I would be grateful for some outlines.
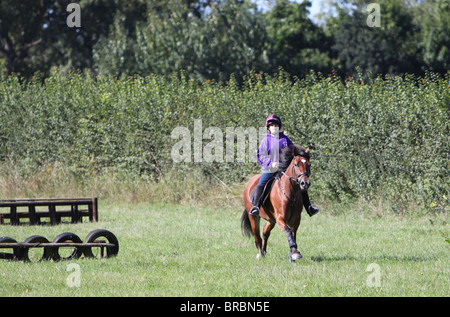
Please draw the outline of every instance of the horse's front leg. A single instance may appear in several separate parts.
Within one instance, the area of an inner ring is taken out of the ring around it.
[[[295,248],[291,248],[290,250],[290,254],[289,258],[291,262],[295,261],[302,258],[302,256],[300,252],[299,252],[297,248],[296,237],[298,228],[300,224],[301,216],[300,214],[293,222],[292,231],[292,239],[295,245]]]
[[[302,256],[300,252],[298,251],[297,246],[296,239],[296,235],[295,231],[290,228],[291,227],[286,226],[286,228],[285,232],[287,236],[290,249],[289,256],[289,261],[292,262],[302,258]]]
[[[285,232],[289,245],[290,250],[289,255],[289,262],[293,262],[303,257],[297,249],[296,237],[296,233],[298,226],[294,226],[294,230],[290,227],[282,220],[278,220],[277,223],[280,228],[281,229]]]

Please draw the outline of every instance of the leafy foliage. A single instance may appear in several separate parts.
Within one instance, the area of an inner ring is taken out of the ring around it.
[[[332,68],[332,61],[328,51],[331,44],[331,39],[327,38],[322,29],[313,23],[308,16],[309,12],[308,9],[311,5],[311,1],[305,1],[299,4],[284,0],[282,1],[277,1],[275,6],[266,14],[265,19],[267,25],[268,43],[268,55],[274,67],[281,67],[290,74],[295,76],[302,77],[306,75],[310,69],[326,73]]]
[[[252,70],[264,70],[263,44],[266,36],[261,17],[256,12],[256,5],[247,3],[238,4],[233,1],[219,2],[211,8],[211,13],[205,17],[200,17],[192,12],[189,4],[181,0],[170,0],[163,6],[148,6],[148,20],[137,25],[135,38],[129,36],[124,25],[117,21],[111,36],[100,41],[94,51],[94,59],[99,73],[110,75],[138,74],[145,75],[153,73],[166,74],[183,70],[192,78],[202,81],[209,79],[215,79],[223,82],[228,79],[230,74],[235,74],[236,78],[241,78]]]
[[[4,77],[0,82],[0,161],[12,163],[26,174],[48,163],[65,165],[75,174],[87,177],[108,171],[124,171],[128,174],[156,181],[163,175],[175,171],[181,175],[193,169],[198,170],[204,177],[229,183],[244,181],[259,170],[257,164],[247,157],[246,162],[226,162],[174,163],[170,151],[177,140],[171,139],[171,132],[178,127],[185,127],[190,131],[193,145],[195,119],[202,119],[202,149],[217,136],[206,137],[203,133],[207,127],[218,127],[223,134],[218,141],[226,145],[226,127],[259,128],[264,126],[264,120],[267,115],[275,113],[281,116],[291,139],[297,144],[311,147],[313,192],[324,196],[341,199],[358,197],[370,200],[381,195],[401,207],[405,203],[418,200],[427,208],[443,211],[448,205],[449,132],[450,112],[449,76],[443,77],[430,73],[423,77],[416,76],[373,78],[368,74],[360,74],[358,78],[350,78],[344,83],[336,76],[322,77],[312,72],[305,79],[292,81],[286,72],[273,77],[250,74],[240,87],[232,76],[225,86],[208,80],[201,85],[181,73],[166,77],[153,75],[146,77],[135,76],[119,79],[99,76],[96,80],[80,74],[72,74],[66,77],[56,73],[42,82],[39,78],[27,82],[16,76]]]
[[[5,0],[0,3],[0,73],[18,73],[30,79],[37,71],[47,77],[55,67],[62,73],[79,70],[103,75],[126,76],[137,74],[141,76],[156,74],[168,76],[172,73],[183,70],[187,77],[200,81],[214,80],[223,84],[232,74],[239,83],[251,72],[274,74],[281,67],[291,75],[304,78],[310,70],[327,74],[336,72],[343,78],[357,75],[357,66],[365,73],[399,75],[410,73],[422,75],[429,71],[445,74],[450,65],[449,18],[448,0],[405,1],[401,0],[380,0],[381,27],[369,27],[366,22],[369,13],[364,0],[327,0],[336,6],[335,14],[322,14],[323,25],[314,24],[309,15],[311,1],[276,0],[263,11],[253,0],[135,0],[125,1],[113,0],[79,1],[81,9],[81,28],[69,28],[66,23],[68,0],[25,0],[19,1]]]
[[[418,18],[422,19],[422,32],[421,42],[423,58],[424,61],[427,66],[439,72],[444,72],[450,69],[450,2],[443,0],[425,1],[425,4],[418,15]]]
[[[342,75],[357,75],[357,67],[364,72],[370,72],[374,74],[390,74],[421,73],[420,59],[417,55],[416,26],[413,22],[413,16],[409,7],[399,1],[386,0],[381,3],[380,27],[367,27],[366,21],[368,13],[365,6],[351,13],[346,13],[344,9],[339,9],[340,14],[336,17],[329,20],[330,27],[334,40],[333,49],[340,63],[337,69]]]

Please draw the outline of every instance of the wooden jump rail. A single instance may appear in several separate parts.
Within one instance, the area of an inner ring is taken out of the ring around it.
[[[33,225],[42,224],[41,219],[44,218],[49,218],[49,224],[54,225],[61,223],[63,218],[70,218],[70,223],[75,223],[82,222],[83,217],[88,217],[90,222],[98,222],[98,203],[97,198],[74,198],[72,199],[26,199],[0,200],[0,224],[5,224],[5,219],[9,219],[9,224],[13,225],[28,224]],[[4,212],[1,210],[7,208],[9,208],[9,212]],[[28,219],[28,222],[21,222],[23,218]],[[47,210],[37,210],[43,207],[47,207]],[[61,206],[66,209],[60,210]],[[27,208],[26,211],[22,209]]]

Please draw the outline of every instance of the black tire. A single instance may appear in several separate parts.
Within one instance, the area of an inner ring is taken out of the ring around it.
[[[42,236],[37,235],[33,235],[24,240],[24,243],[49,243],[48,239]],[[30,247],[21,247],[19,253],[19,259],[20,259],[26,262],[30,262],[31,261],[28,254],[29,252]],[[43,247],[43,253],[42,257],[38,261],[46,260],[50,260],[52,257],[52,249],[49,247]]]
[[[96,242],[97,239],[102,238],[106,238],[107,242],[115,245],[112,247],[106,247],[106,256],[103,256],[108,258],[109,257],[116,256],[118,253],[119,249],[119,245],[118,240],[115,235],[111,232],[107,230],[103,229],[96,229],[91,232],[86,236],[85,243],[91,243]],[[92,247],[88,247],[84,248],[84,255],[87,257],[94,257],[94,254],[92,252]]]
[[[17,241],[12,238],[8,237],[0,237],[0,243],[16,243]]]
[[[13,248],[11,249],[13,249],[13,253],[12,254],[10,253],[0,252],[0,259],[2,259],[17,260],[19,257],[19,248],[17,247]],[[9,237],[0,237],[0,243],[14,243],[18,242],[14,239]]]
[[[52,247],[52,257],[54,261],[67,260],[72,259],[76,259],[80,258],[83,253],[83,248],[81,247],[74,247],[72,254],[66,257],[62,257],[59,253],[59,247]],[[52,242],[53,243],[60,243],[67,242],[82,243],[82,240],[75,234],[70,232],[66,232],[57,236]]]

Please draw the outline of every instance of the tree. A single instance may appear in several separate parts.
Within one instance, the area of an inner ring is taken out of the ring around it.
[[[147,21],[137,24],[134,38],[130,37],[128,32],[120,25],[120,21],[116,20],[116,27],[108,38],[103,38],[94,50],[94,58],[99,72],[118,76],[135,73],[143,75],[154,73],[166,75],[183,70],[187,76],[203,81],[208,79],[212,79],[223,82],[229,79],[231,74],[235,74],[236,78],[241,78],[252,70],[260,71],[264,69],[264,57],[265,29],[262,23],[261,15],[257,14],[256,6],[248,1],[238,2],[234,0],[208,1],[164,0],[166,1],[150,1],[147,10]],[[209,10],[204,9],[209,4]]]
[[[311,69],[315,69],[316,71],[329,72],[332,66],[332,61],[328,53],[330,42],[320,27],[316,26],[308,17],[308,9],[311,5],[311,1],[305,1],[301,3],[292,2],[287,0],[277,0],[275,6],[266,14],[265,19],[267,25],[268,41],[267,47],[268,53],[272,66],[272,70],[276,70],[279,66],[292,75],[303,76]]]
[[[339,72],[344,75],[355,75],[357,66],[363,73],[370,72],[374,74],[399,74],[420,72],[421,66],[417,54],[417,28],[413,22],[413,15],[401,0],[385,0],[380,2],[381,12],[381,27],[370,27],[367,23],[368,13],[365,6],[359,1],[347,1],[347,6],[337,7],[338,16],[327,19],[327,25],[335,42],[332,48],[339,61]],[[349,2],[354,6],[348,6]]]
[[[421,27],[421,34],[420,45],[422,49],[422,58],[426,69],[444,74],[450,69],[450,2],[446,0],[427,0],[422,5],[418,14],[418,22]]]
[[[16,72],[29,77],[37,71],[47,74],[51,66],[65,66],[76,69],[92,68],[92,47],[97,42],[99,37],[109,32],[109,25],[113,22],[114,13],[118,6],[119,1],[100,0],[96,1],[81,1],[81,28],[71,28],[66,23],[67,16],[71,13],[66,10],[70,0],[23,0],[19,1],[9,0],[1,0],[0,5],[0,52],[3,56],[7,73]]]
[[[21,71],[28,73],[34,69],[24,62],[29,56],[30,49],[44,42],[45,35],[44,25],[45,17],[48,17],[48,8],[52,5],[52,0],[37,1],[27,0],[23,1],[5,0],[0,2],[0,51],[3,56],[6,69],[8,73]]]

